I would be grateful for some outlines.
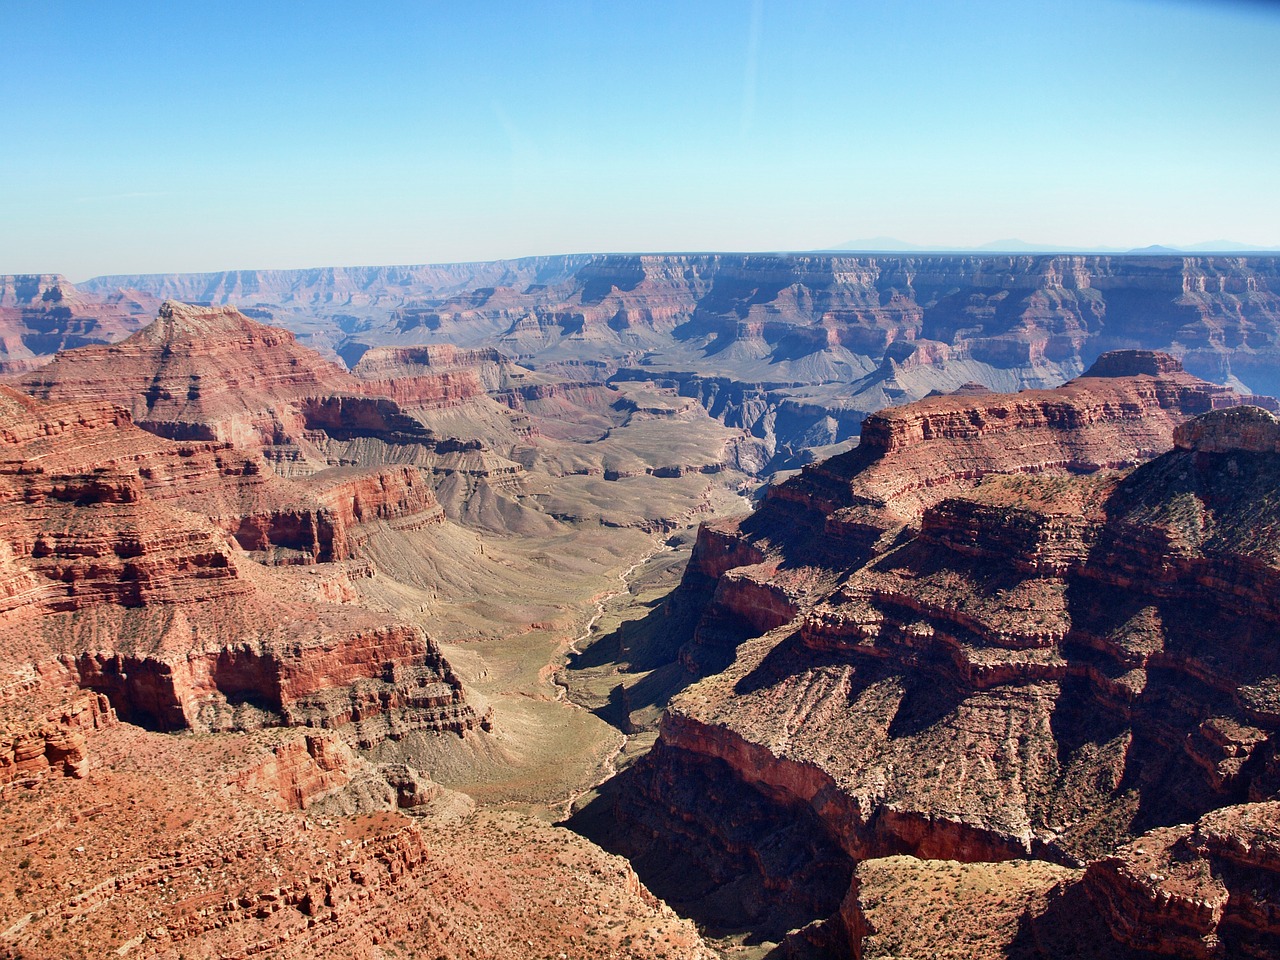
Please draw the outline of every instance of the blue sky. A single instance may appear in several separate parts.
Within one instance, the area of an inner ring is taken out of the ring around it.
[[[706,2],[239,2],[48,2],[0,2],[0,102],[8,123],[0,156],[0,272],[63,272],[75,280],[106,273],[432,262],[591,251],[809,249],[877,235],[930,245],[972,245],[1010,237],[1046,244],[1131,246],[1223,240],[1280,245],[1280,5],[1187,0],[853,3],[828,0],[713,0]]]

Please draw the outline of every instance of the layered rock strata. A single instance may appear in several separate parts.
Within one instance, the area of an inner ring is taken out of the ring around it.
[[[366,765],[328,735],[275,731],[264,734],[172,739],[120,723],[95,737],[100,754],[82,780],[47,778],[4,796],[0,824],[10,841],[0,847],[0,954],[6,957],[75,958],[164,955],[313,957],[342,955],[368,960],[389,955],[523,957],[551,960],[570,949],[583,956],[708,960],[712,957],[690,922],[680,920],[645,889],[625,863],[572,835],[510,814],[474,815],[436,786],[386,768],[369,778]],[[391,810],[379,796],[386,790],[393,794]]]
[[[1083,884],[1086,891],[1119,940],[1148,954],[1205,959],[1221,957],[1272,957],[1280,953],[1280,904],[1276,903],[1280,882],[1280,804],[1272,800],[1225,807],[1209,813],[1193,824],[1161,828],[1146,833],[1109,856],[1090,865]]]
[[[1002,391],[1055,386],[1080,373],[1100,353],[1117,348],[1163,349],[1178,353],[1192,371],[1211,380],[1266,393],[1280,392],[1277,370],[1277,258],[1269,256],[903,256],[670,254],[666,255],[545,258],[488,264],[99,279],[80,288],[101,295],[132,285],[157,297],[176,296],[273,312],[278,320],[332,345],[351,364],[373,348],[413,349],[422,344],[501,350],[537,371],[567,380],[622,378],[676,385],[728,425],[748,428],[765,453],[760,470],[799,466],[812,458],[808,448],[847,443],[866,412],[977,381]],[[475,387],[467,378],[442,377],[414,388],[431,403],[446,402]]]
[[[299,344],[293,333],[256,322],[230,307],[199,307],[166,300],[155,323],[116,344],[63,352],[44,368],[15,382],[32,396],[73,404],[113,404],[125,409],[137,426],[160,437],[191,443],[213,442],[261,457],[279,476],[317,478],[310,486],[320,490],[333,467],[386,467],[381,484],[413,482],[408,472],[393,480],[396,471],[413,466],[429,471],[437,488],[462,477],[468,493],[492,488],[500,496],[521,484],[523,465],[499,455],[474,436],[458,438],[428,427],[426,420],[459,406],[484,408],[439,425],[445,430],[478,428],[508,446],[534,431],[485,394],[481,380],[462,368],[418,376],[406,374],[406,365],[417,356],[387,357],[379,369],[373,357],[367,370],[397,375],[360,379]],[[270,553],[273,544],[308,555],[344,556],[341,535],[307,503],[305,493],[281,514],[248,519],[243,530],[244,541]],[[441,500],[455,518],[466,514],[453,494]],[[454,352],[436,351],[438,361],[462,363]],[[278,544],[263,526],[272,526],[287,543]]]
[[[1276,531],[1280,472],[1273,415],[1179,371],[1170,357],[1106,357],[1095,372],[1053,392],[936,398],[881,414],[866,425],[864,445],[775,488],[752,518],[703,529],[685,584],[711,598],[697,632],[682,654],[685,666],[715,671],[672,701],[654,751],[631,773],[618,810],[646,849],[676,835],[703,863],[737,876],[753,875],[785,913],[832,918],[848,950],[858,950],[857,918],[838,911],[854,863],[895,854],[973,862],[1037,858],[1078,867],[1149,829],[1194,820],[1210,809],[1274,793],[1276,651],[1268,640],[1280,627]],[[823,884],[798,865],[808,861],[846,865],[818,871]]]
[[[299,487],[270,473],[258,459],[217,442],[174,442],[132,427],[127,412],[109,404],[44,403],[0,386],[0,551],[0,652],[6,670],[20,678],[33,666],[70,672],[79,687],[104,694],[120,718],[161,730],[238,728],[275,724],[339,727],[357,744],[375,743],[413,729],[464,732],[481,724],[436,645],[418,629],[350,607],[308,600],[294,574],[257,563],[324,563],[352,557],[364,525],[380,523],[414,527],[440,523],[440,508],[416,468],[338,472]]]
[[[58,351],[90,345],[114,342],[139,329],[153,316],[159,301],[150,295],[131,290],[117,289],[100,296],[87,294],[57,275],[0,275],[0,375],[23,373],[43,365]]]

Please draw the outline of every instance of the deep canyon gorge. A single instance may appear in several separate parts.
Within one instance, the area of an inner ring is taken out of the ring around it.
[[[0,277],[0,956],[13,957],[959,957],[1272,957],[1280,955],[1280,404],[1280,256],[674,255],[549,257],[475,264],[104,277],[77,284],[55,275]]]

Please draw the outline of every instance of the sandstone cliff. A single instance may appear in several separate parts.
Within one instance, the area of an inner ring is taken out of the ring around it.
[[[153,296],[126,289],[115,289],[101,296],[86,293],[57,275],[0,275],[0,375],[21,373],[41,366],[57,351],[118,340],[144,325],[159,303]]]
[[[441,498],[454,518],[465,516],[465,496],[491,485],[503,496],[506,489],[520,484],[521,465],[491,451],[473,432],[509,445],[530,432],[485,394],[482,382],[468,369],[455,369],[430,375],[404,375],[404,363],[384,363],[381,377],[361,380],[302,345],[288,331],[258,323],[231,307],[198,307],[166,300],[155,323],[116,344],[62,352],[47,366],[18,380],[17,385],[33,396],[72,403],[110,402],[126,409],[137,426],[158,436],[186,442],[213,441],[246,453],[258,453],[277,475],[299,478],[322,474],[334,467],[385,467],[397,472],[417,466],[431,472],[438,487],[452,477],[466,477],[466,494]],[[246,519],[241,532],[251,549],[271,549],[273,541],[262,533],[264,524],[282,531],[296,527],[283,546],[315,555],[342,557],[341,533],[306,505],[305,498],[289,503],[285,515]],[[459,417],[452,408],[466,404],[467,412]],[[461,439],[449,434],[455,428],[465,432]]]
[[[1083,882],[1088,896],[1121,942],[1154,955],[1181,957],[1274,957],[1280,950],[1280,933],[1275,892],[1280,875],[1280,803],[1267,801],[1225,807],[1206,814],[1194,824],[1160,828],[1146,833],[1113,854],[1090,865]]]

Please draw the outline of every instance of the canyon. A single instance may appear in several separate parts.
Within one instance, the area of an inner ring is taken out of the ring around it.
[[[480,264],[107,278],[9,277],[0,282],[0,741],[0,956],[410,956],[859,957],[1276,956],[1277,811],[1276,514],[1280,484],[1277,257],[661,255],[554,257]]]
[[[1107,354],[1084,375],[1056,390],[938,396],[868,417],[860,446],[771,488],[753,515],[703,525],[681,588],[701,612],[677,659],[697,679],[670,700],[653,749],[578,814],[579,829],[631,858],[657,891],[706,923],[744,917],[772,938],[837,955],[889,956],[905,938],[922,954],[964,942],[969,956],[1059,956],[1037,931],[1060,920],[1064,899],[1090,904],[1102,920],[1086,955],[1272,956],[1280,945],[1271,918],[1272,869],[1261,850],[1276,837],[1268,801],[1274,791],[1275,491],[1280,419],[1229,391],[1189,376],[1167,354]],[[890,892],[922,861],[985,866],[989,878],[946,905],[961,918],[930,931],[918,925],[929,912]],[[988,909],[1012,911],[1004,939],[979,950],[961,934],[978,930]],[[1207,816],[1214,824],[1249,823],[1255,839],[1200,841],[1192,826]],[[669,887],[671,863],[701,881]]]
[[[697,401],[726,426],[747,430],[754,442],[744,462],[758,472],[797,467],[848,446],[866,413],[974,381],[1003,392],[1057,385],[1079,374],[1101,354],[1114,349],[1161,349],[1175,354],[1192,374],[1250,393],[1277,395],[1280,258],[1271,256],[664,254],[542,257],[484,263],[101,277],[73,285],[58,277],[7,278],[0,318],[15,363],[30,369],[62,344],[48,336],[49,295],[96,306],[104,341],[120,338],[126,303],[134,329],[149,322],[162,298],[239,307],[255,318],[292,330],[305,343],[353,368],[369,348],[433,344],[494,349],[524,366],[573,382],[638,381],[670,387]],[[64,339],[71,328],[62,320],[56,330]]]
[[[71,349],[0,388],[3,516],[0,769],[12,883],[1,948],[10,956],[97,956],[104,949],[151,954],[310,955],[342,948],[375,957],[399,950],[554,957],[566,946],[638,956],[710,957],[696,931],[648,893],[625,863],[546,821],[565,795],[591,785],[612,746],[611,728],[560,699],[545,669],[604,579],[631,553],[738,496],[722,453],[736,438],[690,402],[645,388],[565,389],[484,352],[388,349],[354,375],[232,308],[163,302],[155,321],[117,342]],[[557,435],[555,415],[539,430],[544,408],[594,426],[591,445]],[[150,819],[165,841],[136,843]],[[39,825],[55,806],[64,813],[53,833]],[[460,926],[459,909],[472,902],[475,926]],[[71,861],[51,863],[74,836]],[[110,857],[94,868],[85,850]]]

